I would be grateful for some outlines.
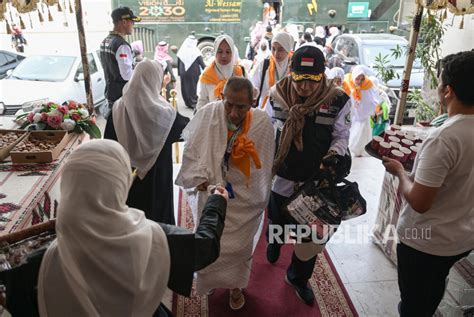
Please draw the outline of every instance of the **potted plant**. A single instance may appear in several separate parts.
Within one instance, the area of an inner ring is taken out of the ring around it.
[[[423,97],[421,91],[417,89],[413,90],[408,96],[408,100],[416,105],[415,112],[415,116],[416,124],[422,126],[429,126],[431,121],[438,115],[438,111],[435,109],[439,108],[437,104],[434,107],[428,104]]]

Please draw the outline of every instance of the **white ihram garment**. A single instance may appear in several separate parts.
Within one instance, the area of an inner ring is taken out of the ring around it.
[[[221,252],[217,261],[197,273],[197,294],[204,294],[212,288],[225,288],[230,289],[247,287],[250,273],[253,250],[253,241],[269,199],[272,175],[271,170],[274,154],[274,133],[269,117],[261,110],[253,109],[252,121],[247,135],[254,143],[262,165],[262,169],[256,169],[252,159],[250,177],[247,187],[247,180],[241,171],[231,165],[227,174],[227,179],[232,185],[236,198],[229,200],[227,207],[226,221],[221,243]],[[183,163],[175,184],[191,190],[206,181],[210,184],[225,184],[222,174],[221,166],[226,148],[228,131],[226,121],[225,108],[221,100],[207,105],[198,112],[183,132],[186,142],[183,155]],[[191,196],[190,202],[195,222],[199,218],[201,211],[208,196],[207,192],[200,191]]]

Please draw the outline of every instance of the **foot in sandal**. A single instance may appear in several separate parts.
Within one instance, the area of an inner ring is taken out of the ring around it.
[[[229,295],[229,304],[231,309],[234,310],[238,310],[242,308],[245,304],[245,298],[242,289],[237,288],[235,289],[230,290]]]

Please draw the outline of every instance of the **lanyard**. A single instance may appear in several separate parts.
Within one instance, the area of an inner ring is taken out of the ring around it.
[[[224,179],[225,181],[227,172],[229,169],[229,162],[232,149],[237,137],[241,130],[242,125],[241,127],[240,125],[234,132],[227,142],[227,145],[222,166],[222,175]]]
[[[215,64],[215,66],[219,74],[222,75],[223,79],[226,80],[227,80],[227,79],[223,73],[222,73],[217,64]],[[233,74],[233,72],[231,76],[232,78]]]

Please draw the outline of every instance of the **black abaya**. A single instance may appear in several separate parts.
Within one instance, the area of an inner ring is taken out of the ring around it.
[[[199,56],[185,72],[185,67],[183,62],[178,58],[178,74],[181,80],[181,89],[182,97],[187,107],[193,109],[195,108],[198,99],[197,92],[197,86],[201,72],[206,66],[201,56]]]
[[[173,176],[172,153],[172,144],[178,141],[182,131],[190,119],[182,116],[178,113],[164,145],[153,167],[149,170],[144,179],[136,178],[129,192],[127,203],[129,207],[136,208],[144,211],[147,218],[158,222],[175,225],[174,213],[173,194]],[[104,134],[104,138],[118,141],[113,123],[112,111],[107,121]]]

